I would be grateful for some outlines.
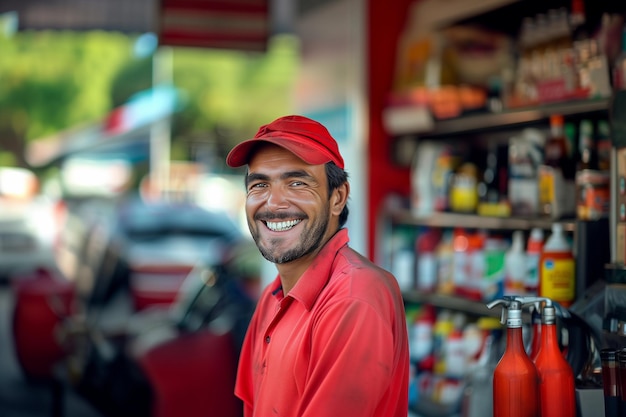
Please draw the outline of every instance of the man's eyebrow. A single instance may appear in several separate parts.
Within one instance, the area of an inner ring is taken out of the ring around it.
[[[265,181],[269,180],[269,176],[259,173],[249,173],[246,177],[246,184],[248,184],[250,182],[260,180]]]
[[[288,171],[282,174],[281,174],[280,178],[282,179],[293,178],[312,178],[312,176],[307,172],[303,170],[296,170],[294,171]]]
[[[295,170],[293,171],[286,171],[280,175],[280,179],[282,180],[290,178],[306,178],[310,179],[313,178],[309,173],[304,170]],[[271,179],[268,175],[261,173],[249,173],[246,177],[246,185],[254,181],[268,181]]]

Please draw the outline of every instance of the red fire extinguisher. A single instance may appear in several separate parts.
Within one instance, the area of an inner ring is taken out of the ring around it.
[[[541,417],[576,417],[575,388],[573,369],[562,354],[558,341],[556,327],[556,311],[552,301],[546,298],[541,314],[542,319],[541,346],[534,362],[536,366],[540,382],[539,383]]]
[[[501,322],[507,326],[506,349],[494,371],[493,388],[493,408],[494,416],[501,417],[539,417],[539,379],[535,365],[528,356],[525,350],[522,335],[522,306],[531,303],[528,298],[513,296],[507,296],[502,299],[497,299],[486,305],[489,309],[499,305],[503,306]]]

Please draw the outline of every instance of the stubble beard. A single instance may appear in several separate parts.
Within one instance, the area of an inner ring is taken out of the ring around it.
[[[300,240],[296,246],[285,251],[281,252],[279,248],[284,239],[279,237],[270,239],[268,245],[263,246],[258,228],[254,228],[248,221],[249,230],[260,252],[265,259],[275,264],[284,264],[298,259],[313,252],[319,248],[324,236],[329,223],[329,211],[326,207],[323,213],[321,213],[316,222],[312,225],[310,229],[305,229],[300,236]]]

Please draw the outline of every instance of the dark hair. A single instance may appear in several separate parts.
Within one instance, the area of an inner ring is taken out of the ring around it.
[[[325,168],[328,181],[329,198],[333,191],[343,184],[348,181],[348,176],[347,172],[343,169],[338,167],[334,162],[329,162],[325,164]],[[339,219],[339,228],[343,227],[347,221],[349,212],[347,203],[340,214]]]

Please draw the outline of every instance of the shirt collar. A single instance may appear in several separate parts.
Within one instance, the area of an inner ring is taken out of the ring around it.
[[[332,267],[336,256],[340,249],[347,245],[349,241],[348,233],[347,229],[342,228],[327,242],[301,277],[296,284],[291,290],[288,295],[304,304],[305,308],[311,309],[316,299],[331,277]],[[280,285],[280,276],[274,282],[273,294],[281,300],[283,294]]]

